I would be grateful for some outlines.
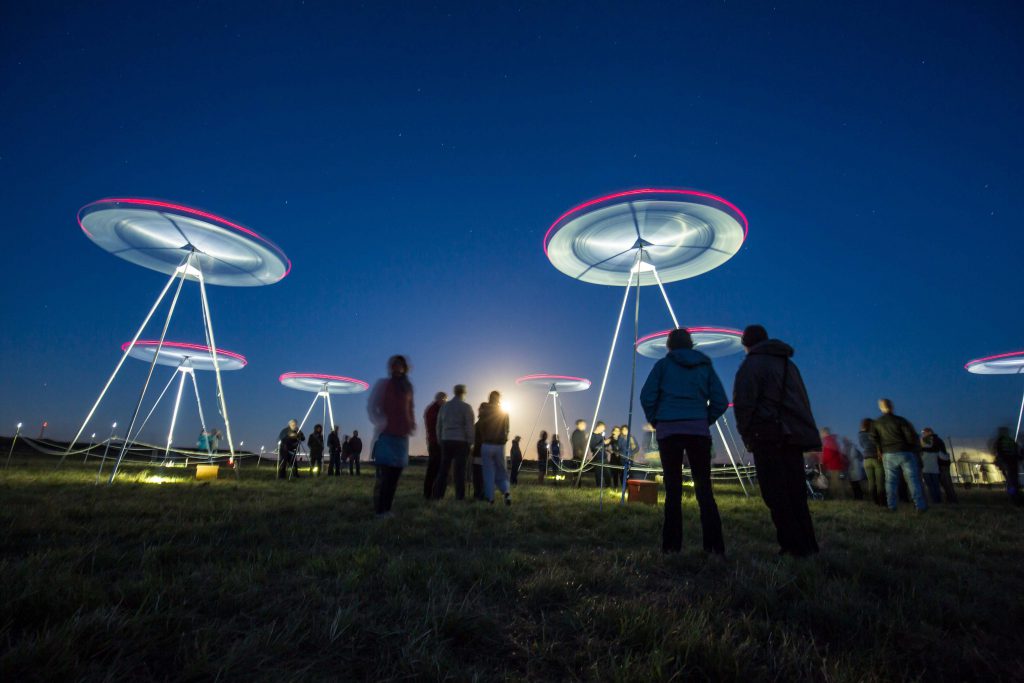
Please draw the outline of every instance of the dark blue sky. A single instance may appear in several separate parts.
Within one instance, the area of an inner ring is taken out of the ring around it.
[[[971,376],[962,367],[972,357],[1024,348],[1018,305],[1020,289],[1024,15],[1018,3],[721,3],[389,3],[38,3],[5,3],[0,14],[1,94],[0,161],[5,269],[1,303],[8,316],[0,342],[0,433],[49,419],[55,436],[71,436],[166,278],[108,255],[92,244],[74,223],[79,206],[105,196],[152,196],[198,206],[238,221],[278,242],[295,264],[282,283],[260,289],[210,289],[218,343],[248,355],[250,367],[224,378],[236,441],[270,444],[285,419],[305,411],[309,397],[276,384],[281,371],[313,371],[376,379],[392,352],[410,354],[420,409],[436,390],[466,381],[475,404],[493,387],[510,391],[514,430],[526,436],[543,396],[515,389],[514,377],[536,371],[580,374],[599,381],[622,291],[573,281],[547,263],[540,242],[549,224],[570,206],[609,191],[651,186],[699,188],[733,200],[750,219],[750,237],[736,258],[705,276],[667,286],[681,323],[739,327],[756,321],[795,346],[819,422],[849,434],[883,394],[918,425],[957,435],[983,435],[1016,418],[1020,379]],[[145,368],[132,361],[87,433],[127,417]],[[603,416],[624,422],[629,365],[624,336]],[[201,331],[197,290],[189,286],[169,338],[200,341]],[[334,404],[344,430],[365,426],[364,399],[339,397]],[[669,327],[668,314],[646,288],[641,333]],[[567,398],[569,417],[591,413],[597,391]],[[716,364],[728,387],[740,359]],[[184,417],[178,438],[189,441],[195,420]]]

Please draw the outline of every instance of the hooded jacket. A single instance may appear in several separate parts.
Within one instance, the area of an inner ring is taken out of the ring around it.
[[[783,443],[808,451],[821,448],[820,435],[814,419],[806,389],[799,369],[791,359],[794,354],[792,347],[777,339],[768,339],[750,348],[735,377],[733,393],[733,404],[738,431],[748,447],[757,442],[757,435],[771,429],[778,419],[783,432]]]
[[[684,348],[673,350],[655,364],[641,391],[640,400],[648,422],[655,426],[659,422],[697,420],[706,420],[710,426],[727,410],[728,401],[721,382],[713,368],[710,358],[699,351]]]

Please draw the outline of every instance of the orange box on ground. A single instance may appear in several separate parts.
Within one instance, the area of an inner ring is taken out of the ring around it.
[[[658,497],[658,484],[652,481],[629,479],[627,483],[628,494],[626,499],[631,503],[644,503],[656,506]]]

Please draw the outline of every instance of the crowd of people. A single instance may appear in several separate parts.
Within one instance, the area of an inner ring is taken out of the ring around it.
[[[336,424],[324,440],[323,425],[317,423],[308,438],[300,429],[296,420],[291,419],[278,435],[278,479],[299,478],[299,451],[301,444],[305,441],[308,451],[308,471],[311,476],[318,476],[324,473],[323,458],[325,447],[328,453],[327,476],[340,476],[346,463],[351,476],[361,474],[360,461],[363,448],[363,444],[358,431],[354,430],[351,435],[339,435],[340,427]]]
[[[761,494],[773,521],[781,554],[802,558],[819,552],[808,503],[809,476],[824,480],[833,495],[866,500],[896,512],[901,499],[911,500],[920,513],[928,510],[929,502],[957,502],[950,471],[951,458],[942,439],[929,427],[918,434],[907,419],[896,414],[891,399],[879,399],[880,416],[862,420],[856,443],[817,426],[792,346],[770,337],[762,325],[750,325],[740,338],[746,355],[735,377],[732,398],[738,432],[753,459]],[[710,358],[695,348],[689,332],[680,327],[667,336],[667,354],[654,365],[640,392],[641,406],[659,444],[665,492],[662,550],[672,554],[682,549],[683,527],[681,506],[684,462],[688,464],[698,505],[704,551],[716,555],[725,553],[725,538],[711,480],[711,428],[731,404]],[[494,503],[499,493],[506,505],[512,505],[511,488],[517,484],[524,457],[519,435],[512,438],[508,464],[505,451],[510,435],[508,414],[502,409],[500,392],[494,390],[476,410],[466,401],[467,387],[458,383],[451,398],[439,391],[423,413],[429,455],[422,494],[428,502],[444,499],[451,479],[455,500],[466,500],[466,481],[472,478],[474,499]],[[370,455],[376,470],[374,508],[377,516],[390,516],[396,489],[409,459],[409,438],[417,427],[407,359],[397,354],[388,360],[388,376],[374,384],[367,410],[376,432]],[[622,487],[622,467],[638,450],[626,424],[610,428],[600,420],[588,435],[586,422],[578,419],[568,441],[576,473],[592,462],[596,486]],[[357,469],[362,446],[357,431],[341,440],[336,425],[325,441],[330,457],[328,475],[337,475],[346,460]],[[1021,448],[1004,427],[992,446],[1006,475],[1010,498],[1020,503],[1017,475]],[[279,477],[298,476],[296,453],[305,437],[293,419],[281,433]],[[550,469],[563,471],[562,446],[557,436],[542,431],[536,444],[540,481]],[[321,466],[325,444],[322,426],[317,424],[308,440],[311,469]],[[809,467],[808,454],[819,454]]]

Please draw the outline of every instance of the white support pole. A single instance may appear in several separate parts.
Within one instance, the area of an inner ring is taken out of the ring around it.
[[[1024,395],[1022,395],[1022,399],[1015,436],[1015,442],[1019,441],[1020,432],[1021,428],[1022,418],[1024,418]]]
[[[95,483],[99,485],[99,482],[108,452],[115,435],[116,426],[117,422],[113,423],[111,431],[106,443],[101,460],[100,466],[98,470]]]
[[[679,330],[680,326],[670,302],[662,282],[657,272],[656,268],[652,265],[652,274],[653,274],[664,299],[673,322],[675,328]]]
[[[745,496],[750,497],[747,489],[727,441],[721,426],[721,420],[715,422],[719,434],[728,456],[731,462]]]
[[[637,346],[639,338],[639,322],[641,277],[638,263],[638,270],[636,288],[634,331],[631,360],[631,380],[629,396],[627,427],[628,431],[632,432],[632,423],[635,399],[637,354],[638,356]],[[627,487],[626,479],[630,462],[627,453],[627,457],[620,478],[620,506],[625,503]],[[642,263],[643,251],[641,246],[639,258]],[[657,280],[657,274],[652,264],[652,270]],[[627,450],[628,452],[628,438],[627,440]],[[671,313],[671,306],[668,307]]]
[[[169,308],[157,347],[150,365],[146,380],[140,393],[139,399],[133,412],[126,431],[126,437],[113,468],[108,484],[112,484],[129,445],[129,440],[139,412],[163,346],[170,323],[184,283],[189,259],[186,259],[186,263],[176,271],[180,278],[179,282]]]
[[[233,463],[235,454],[229,418],[222,383],[218,354],[206,290],[204,277],[200,268],[197,267],[205,329],[208,337],[216,381],[217,395],[219,402],[220,411],[225,423],[225,434],[228,442],[230,459]],[[239,473],[238,463],[235,463],[236,478]]]
[[[552,397],[552,401],[554,422],[554,428],[552,432],[553,436],[557,437],[559,433],[558,426],[558,403],[559,395],[556,389],[553,388],[553,390],[549,392]],[[559,474],[560,462],[559,466],[554,473],[556,483],[557,483]],[[554,459],[550,456],[550,446],[549,449],[549,453],[548,462],[554,463]],[[567,442],[566,446],[571,448],[571,442]]]
[[[179,273],[176,269],[158,296],[156,301],[144,319],[128,346],[124,351],[121,358],[110,377],[101,391],[99,396],[91,408],[78,432],[69,444],[67,451],[58,464],[58,468],[62,465],[66,457],[85,429],[112,383],[152,317],[169,290]],[[189,257],[182,262],[183,267]]]
[[[524,450],[524,460],[529,447],[536,432],[537,427],[546,407],[547,401],[550,394],[545,392],[544,400],[531,429],[526,447],[527,450]],[[538,472],[541,472],[541,466],[546,464],[546,462],[541,464],[539,452],[537,454],[538,468]]]
[[[335,419],[333,413],[333,407],[331,401],[330,395],[328,392],[327,398],[327,402],[328,416],[330,420],[330,427],[325,426],[325,430],[332,431],[335,424]]]
[[[8,457],[6,462],[5,469],[9,468],[15,445],[20,433],[22,427],[22,423],[18,423],[16,433],[13,438],[11,444]]]
[[[142,432],[150,419],[161,402],[164,396],[174,382],[177,376],[177,371],[181,369],[182,365],[180,364],[171,374],[168,381],[151,408],[146,417],[136,431],[134,437],[130,437],[130,442],[133,443],[138,440],[138,437]]]
[[[207,433],[207,448],[208,462],[213,463],[213,456],[210,447],[209,436],[206,425],[194,369],[190,367],[188,372],[194,391],[195,398],[197,403],[197,409],[201,425],[201,429],[203,433]],[[186,454],[185,466],[188,467],[190,458]]]
[[[174,405],[170,427],[168,434],[167,443],[165,450],[164,460],[167,460],[173,440],[173,436],[186,377],[186,372],[179,369],[181,375]]]
[[[317,401],[320,397],[320,392],[317,392],[314,396],[313,400],[310,405],[303,419],[299,425],[298,430],[301,432],[312,411],[315,406]]]
[[[600,388],[593,419],[589,427],[587,442],[581,463],[578,472],[576,485],[579,486],[582,479],[583,471],[589,455],[589,445],[592,438],[596,420],[599,413],[616,345],[629,296],[632,284],[633,270],[636,269],[639,278],[639,270],[635,263],[630,273],[616,325]],[[637,263],[640,258],[638,253]]]

